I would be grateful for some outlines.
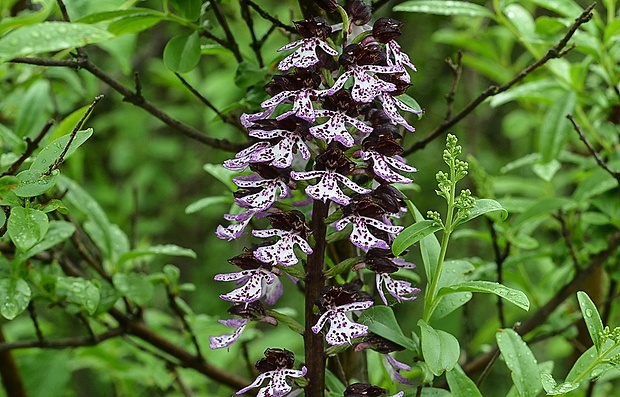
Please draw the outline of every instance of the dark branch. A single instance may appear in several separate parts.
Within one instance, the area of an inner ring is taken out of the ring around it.
[[[577,18],[569,30],[559,43],[548,51],[547,54],[521,71],[510,81],[500,86],[493,85],[489,87],[467,105],[453,117],[445,121],[437,127],[423,139],[417,142],[403,152],[403,155],[407,155],[422,149],[431,142],[445,133],[452,127],[467,116],[481,104],[484,100],[507,90],[522,80],[528,75],[552,59],[562,57],[573,48],[572,46],[565,50],[567,43],[581,25],[588,22],[593,17],[592,10],[596,4],[592,4]]]
[[[607,172],[618,181],[619,186],[620,184],[620,172],[612,170],[605,162],[594,148],[585,135],[579,126],[576,122],[572,114],[568,114],[566,117],[570,120],[573,125],[575,130],[578,134],[582,142],[585,144],[589,151],[595,159],[598,165]]]
[[[10,175],[14,175],[23,163],[38,147],[40,142],[50,129],[54,122],[54,120],[48,120],[42,129],[32,142],[29,138],[26,138],[27,145],[26,149],[22,155],[4,172],[0,176]]]
[[[227,140],[216,139],[203,134],[198,130],[183,123],[173,118],[148,101],[142,96],[138,95],[109,75],[100,69],[87,58],[81,58],[65,60],[61,60],[29,57],[18,57],[9,62],[50,67],[67,67],[75,69],[84,69],[98,78],[123,96],[123,100],[143,109],[176,131],[187,137],[209,146],[220,149],[232,152],[237,152],[243,149],[246,145],[238,144],[234,144]]]
[[[29,348],[36,348],[59,349],[74,347],[93,346],[98,344],[108,339],[123,335],[126,331],[122,328],[115,328],[94,337],[74,337],[51,340],[42,340],[21,341],[0,343],[0,352],[5,352],[11,350]]]
[[[84,123],[93,111],[95,106],[103,99],[103,95],[98,95],[94,100],[89,107],[85,113],[75,126],[71,133],[68,141],[63,150],[59,156],[50,166],[48,170],[44,175],[50,175],[54,170],[58,168],[63,161],[71,145],[74,140],[77,133],[82,127]]]
[[[230,28],[226,19],[219,8],[217,1],[213,1],[209,3],[218,21],[225,33],[227,39],[228,47],[233,53],[238,63],[243,62],[243,57],[240,52],[235,37],[232,32]]]
[[[273,26],[280,28],[292,34],[296,34],[297,32],[295,28],[284,24],[276,18],[272,16],[251,0],[242,0],[257,12],[262,18],[271,22]]]

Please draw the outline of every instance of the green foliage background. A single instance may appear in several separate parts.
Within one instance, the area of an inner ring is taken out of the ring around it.
[[[24,150],[24,138],[34,139],[49,118],[58,120],[40,147],[70,132],[95,96],[104,95],[85,125],[95,132],[62,166],[62,175],[75,181],[102,207],[111,224],[117,224],[134,250],[168,243],[192,249],[197,256],[149,256],[127,261],[120,275],[148,277],[149,284],[131,278],[127,283],[140,291],[128,293],[136,306],[146,305],[145,319],[156,331],[191,350],[192,342],[168,307],[163,280],[171,279],[163,266],[172,263],[180,269],[180,296],[187,305],[187,317],[209,362],[250,378],[241,356],[259,357],[266,347],[283,345],[303,352],[302,339],[284,327],[249,329],[230,352],[208,350],[208,336],[228,331],[215,320],[227,317],[228,304],[216,297],[231,287],[212,280],[215,274],[232,270],[226,261],[251,242],[249,238],[225,243],[213,233],[232,203],[230,184],[217,179],[217,165],[235,155],[188,138],[127,101],[88,71],[5,62],[0,65],[0,138],[3,150],[0,165],[4,172]],[[611,170],[620,170],[619,128],[620,24],[615,0],[596,5],[595,18],[574,35],[575,48],[563,58],[549,61],[510,90],[490,98],[449,131],[458,137],[470,164],[470,177],[464,182],[477,197],[497,199],[510,213],[509,219],[481,219],[456,231],[448,257],[468,260],[475,265],[471,278],[497,280],[497,250],[508,253],[503,262],[503,283],[525,292],[533,306],[530,313],[552,299],[554,294],[598,254],[605,252],[620,228],[620,202],[618,180],[598,166],[565,116],[571,112]],[[161,1],[65,0],[68,15],[73,22],[94,23],[116,37],[84,47],[91,62],[132,90],[137,77],[143,96],[165,112],[210,137],[241,143],[248,141],[243,131],[226,122],[194,96],[174,74],[174,70],[232,121],[243,112],[254,111],[266,96],[261,90],[283,55],[275,51],[294,37],[278,28],[262,45],[263,67],[250,47],[251,37],[237,1],[218,1],[238,44],[242,60],[210,39],[200,38],[200,56],[191,48],[180,48],[196,30],[199,11],[182,1],[165,2],[172,12],[163,18],[146,13],[92,22],[93,14],[133,7],[163,11]],[[503,85],[558,43],[588,2],[587,1],[479,1],[473,15],[441,15],[417,12],[415,2],[388,1],[374,16],[392,16],[405,22],[400,43],[418,68],[408,92],[425,110],[424,118],[414,123],[417,133],[404,136],[405,149],[432,132],[446,117],[446,94],[450,93],[455,76],[446,59],[456,63],[462,50],[462,75],[450,106],[455,113],[491,85]],[[183,384],[197,395],[224,396],[233,391],[189,369],[171,366],[153,356],[143,342],[127,337],[112,339],[97,346],[65,350],[21,349],[13,351],[30,396],[183,395]],[[522,310],[505,304],[505,324],[498,323],[495,298],[477,294],[472,302],[433,325],[457,336],[461,343],[461,364],[494,347],[496,330],[528,318]],[[580,309],[574,299],[549,316],[533,335],[559,334],[531,346],[539,363],[554,361],[542,370],[564,380],[579,349],[575,321]],[[440,209],[435,180],[444,145],[441,137],[407,158],[418,170],[415,189],[405,191],[422,213]],[[86,331],[69,311],[53,307],[63,301],[37,293],[35,301],[42,332],[50,339],[84,335]],[[36,1],[38,12],[26,10],[18,16],[38,16],[11,24],[22,2],[7,0],[0,2],[0,35],[19,27],[62,18],[53,1]],[[618,249],[610,255],[595,301],[606,314],[605,323],[618,324],[617,298]],[[26,311],[11,321],[0,320],[7,340],[32,340],[36,336]],[[285,24],[303,17],[297,2],[261,1],[259,6]],[[504,396],[510,390],[508,367],[498,364],[481,389],[485,396]],[[422,309],[418,301],[394,309],[406,336],[415,331]],[[63,182],[49,197],[60,197],[80,225],[88,216],[79,210],[80,200],[62,196],[69,182]],[[200,21],[217,38],[226,34],[206,3]],[[617,386],[617,372],[605,376],[593,395],[604,396]],[[298,318],[304,313],[301,298],[278,309]],[[272,23],[251,12],[258,37],[270,30]],[[76,54],[73,48],[45,52],[55,59],[72,59]],[[57,277],[57,267],[35,264],[39,277]],[[193,213],[187,213],[187,206],[205,197],[214,200]],[[422,267],[417,248],[408,256]],[[380,369],[376,381],[390,384]],[[589,394],[584,386],[575,395]],[[1,244],[11,244],[6,233]],[[370,358],[371,369],[379,366]],[[8,269],[8,258],[0,263]]]

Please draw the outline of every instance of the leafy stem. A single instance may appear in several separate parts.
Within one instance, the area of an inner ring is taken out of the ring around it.
[[[428,323],[433,312],[438,304],[437,295],[439,282],[446,253],[451,234],[458,223],[467,217],[471,208],[475,205],[475,201],[471,197],[469,190],[461,191],[457,200],[456,195],[456,184],[460,180],[467,174],[468,164],[457,158],[461,151],[461,146],[457,145],[457,137],[448,133],[446,147],[443,154],[443,159],[449,168],[449,175],[440,170],[436,175],[439,189],[435,192],[447,201],[447,211],[445,222],[441,221],[439,213],[433,211],[429,212],[429,217],[434,221],[443,225],[443,232],[441,244],[436,266],[431,275],[431,280],[426,291],[425,300],[426,303],[424,311],[423,320]]]

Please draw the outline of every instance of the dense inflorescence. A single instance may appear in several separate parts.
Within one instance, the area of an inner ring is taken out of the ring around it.
[[[401,22],[388,18],[380,18],[370,27],[370,8],[359,1],[352,2],[347,14],[335,1],[319,1],[319,5],[330,12],[340,10],[345,22],[341,32],[320,17],[294,23],[302,38],[284,46],[279,51],[293,51],[279,62],[278,69],[286,74],[274,76],[264,89],[271,97],[262,102],[260,111],[242,116],[241,121],[256,142],[223,164],[225,168],[235,171],[253,171],[232,179],[239,189],[233,194],[239,211],[223,216],[232,224],[218,227],[217,234],[222,239],[232,240],[249,234],[263,240],[229,261],[242,271],[214,276],[217,281],[235,281],[238,287],[220,298],[235,304],[229,313],[241,318],[220,321],[236,330],[231,334],[211,338],[211,348],[230,347],[250,321],[261,321],[277,326],[277,321],[266,314],[263,304],[272,305],[282,296],[283,286],[279,278],[291,268],[300,264],[307,267],[307,256],[327,254],[315,251],[308,219],[314,202],[323,202],[329,207],[330,234],[346,233],[361,258],[352,270],[366,269],[375,272],[376,288],[383,303],[388,304],[385,290],[398,302],[414,299],[420,290],[407,281],[391,277],[400,269],[413,269],[413,265],[393,256],[390,249],[394,238],[403,228],[393,223],[406,208],[403,196],[391,183],[412,183],[411,174],[417,170],[402,159],[401,130],[415,131],[400,112],[418,114],[422,112],[407,104],[416,103],[404,94],[411,82],[410,71],[416,71],[414,66],[395,40],[400,34]],[[325,331],[325,342],[337,346],[352,344],[356,338],[368,337],[368,327],[355,321],[355,315],[375,304],[373,297],[362,290],[361,283],[340,285],[330,279],[315,299],[320,316],[315,324],[305,324],[316,334]],[[259,395],[283,396],[291,392],[286,377],[304,377],[307,369],[293,370],[292,352],[271,348],[257,366],[273,361],[252,384],[238,393],[260,385],[264,379],[271,378],[270,384],[259,391]],[[359,383],[348,388],[344,395],[383,395],[385,389]],[[404,382],[397,372],[408,367],[387,354],[385,350],[391,373]],[[245,232],[252,220],[261,225],[266,217],[271,227]],[[338,34],[341,45],[337,49],[331,37]],[[367,339],[364,348],[373,345]]]

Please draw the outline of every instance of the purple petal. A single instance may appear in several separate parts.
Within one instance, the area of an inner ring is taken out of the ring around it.
[[[242,324],[238,326],[232,334],[226,334],[219,336],[209,336],[210,344],[210,349],[217,349],[221,348],[228,347],[237,340],[245,328],[249,320],[241,320]]]

